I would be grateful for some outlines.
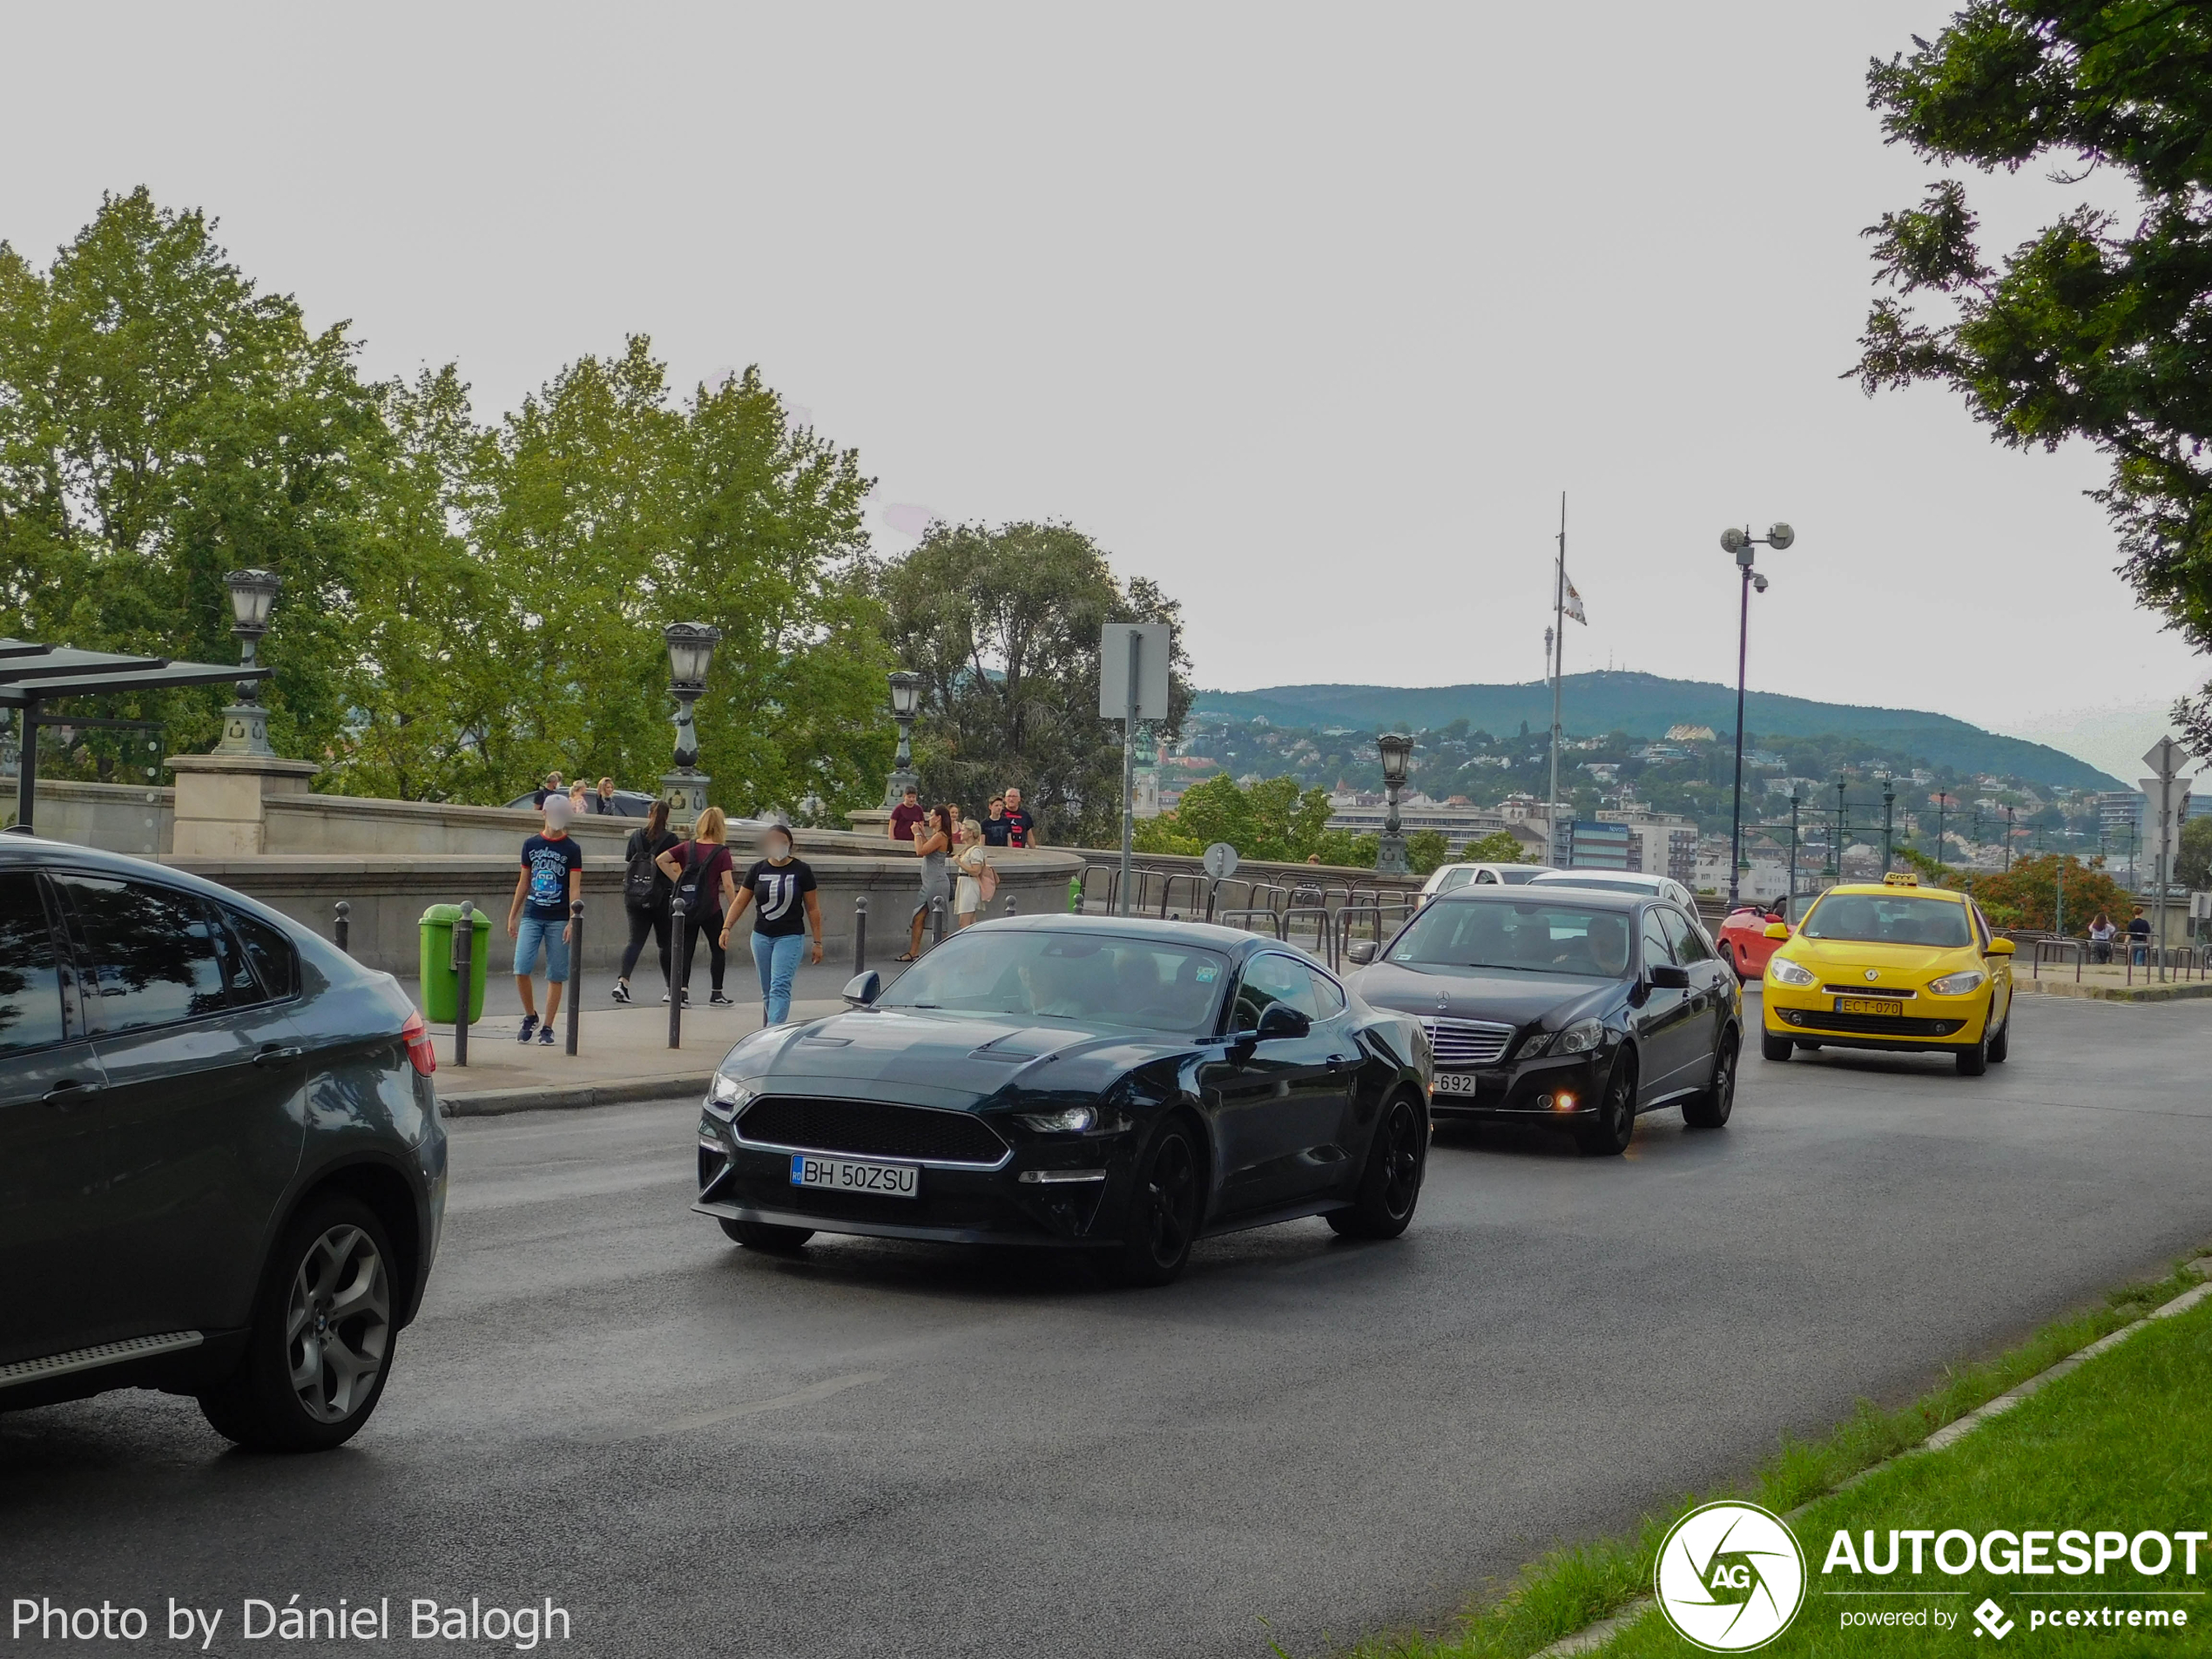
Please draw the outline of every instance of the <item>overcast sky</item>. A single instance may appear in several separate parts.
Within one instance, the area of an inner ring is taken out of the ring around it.
[[[921,519],[1068,518],[1183,601],[1200,683],[1231,689],[1318,679],[1417,685],[1539,678],[1561,491],[1568,495],[1569,570],[1589,606],[1566,663],[1732,679],[1737,596],[1722,527],[1786,517],[1799,533],[1755,606],[1750,680],[1777,692],[1941,710],[2003,729],[2067,730],[2085,710],[2161,704],[2205,672],[2115,577],[2093,452],[2002,452],[1946,392],[1865,397],[1845,380],[1871,290],[1861,226],[1917,197],[1930,172],[1881,143],[1862,89],[1865,64],[1942,26],[1944,3],[1224,6],[407,6],[343,8],[10,6],[0,234],[41,264],[116,189],[207,209],[247,273],[300,298],[316,324],[350,317],[374,374],[458,360],[484,415],[508,408],[568,360],[646,331],[683,383],[749,362],[880,481],[870,522],[881,548],[903,550]],[[2006,246],[2080,194],[2032,177],[1973,185]]]

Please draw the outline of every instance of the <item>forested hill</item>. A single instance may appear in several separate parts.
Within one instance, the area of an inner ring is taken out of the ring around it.
[[[1994,733],[1956,718],[1933,712],[1844,705],[1752,691],[1746,698],[1745,726],[1753,739],[1837,734],[1912,755],[1932,765],[2016,777],[2036,784],[2103,790],[2126,786],[2087,763],[2049,746]],[[1199,691],[1192,714],[1244,720],[1263,718],[1278,725],[1434,729],[1460,718],[1492,734],[1548,731],[1551,717],[1551,687],[1542,680],[1521,684],[1406,688],[1347,685],[1278,686],[1246,692]],[[1563,683],[1563,724],[1570,734],[1595,735],[1614,732],[1658,738],[1673,725],[1706,725],[1725,737],[1736,724],[1734,688],[1622,671],[1568,675]]]

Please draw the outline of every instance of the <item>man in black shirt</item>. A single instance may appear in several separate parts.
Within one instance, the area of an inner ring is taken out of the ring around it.
[[[2152,932],[2151,923],[2146,916],[2142,907],[2136,906],[2127,928],[2130,940],[2133,963],[2136,966],[2147,966],[2148,948]]]
[[[1022,792],[1018,786],[1008,786],[1004,794],[1005,810],[1001,818],[1002,841],[995,843],[1015,848],[1028,847],[1037,844],[1035,820],[1023,808]]]

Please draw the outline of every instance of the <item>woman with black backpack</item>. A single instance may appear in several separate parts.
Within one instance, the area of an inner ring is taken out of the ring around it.
[[[624,897],[631,933],[612,995],[617,1004],[631,1002],[629,978],[649,934],[655,939],[664,985],[671,983],[670,905],[673,885],[657,864],[660,855],[678,846],[678,838],[668,830],[669,805],[664,799],[653,802],[644,827],[631,834],[626,845]]]
[[[726,816],[721,808],[710,806],[699,813],[690,840],[659,854],[655,861],[672,884],[670,910],[672,923],[683,929],[680,981],[688,1006],[688,981],[698,937],[704,933],[708,941],[712,988],[710,1002],[718,1008],[736,1006],[723,990],[726,956],[720,941],[720,917],[725,909],[735,909],[737,896],[732,857],[725,845]]]

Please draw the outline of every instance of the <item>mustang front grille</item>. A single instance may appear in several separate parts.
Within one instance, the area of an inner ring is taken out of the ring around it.
[[[997,1165],[1008,1157],[1010,1148],[991,1128],[969,1113],[863,1101],[768,1096],[753,1102],[739,1116],[737,1126],[740,1141],[808,1150],[904,1160]]]
[[[1513,1035],[1513,1026],[1449,1019],[1423,1019],[1422,1024],[1429,1040],[1435,1063],[1440,1069],[1462,1069],[1494,1065],[1501,1060]]]

